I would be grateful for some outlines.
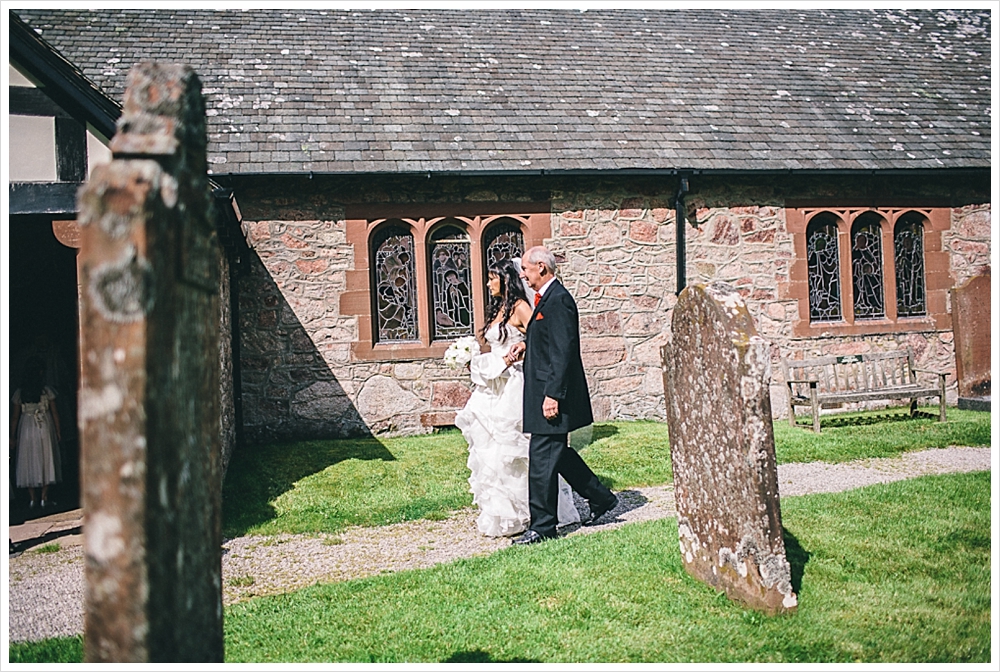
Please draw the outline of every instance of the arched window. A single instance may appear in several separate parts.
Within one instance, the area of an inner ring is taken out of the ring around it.
[[[517,221],[511,218],[501,218],[490,225],[485,234],[483,247],[484,253],[484,268],[488,269],[491,265],[506,259],[520,258],[524,251],[524,241],[522,231]]]
[[[864,213],[857,218],[851,228],[851,245],[852,275],[854,295],[854,314],[856,319],[876,319],[885,318],[881,226],[881,218],[875,213]]]
[[[923,215],[911,212],[901,216],[895,226],[893,239],[896,281],[897,315],[902,317],[926,316],[925,281],[923,243]]]
[[[483,237],[483,267],[484,271],[483,286],[487,304],[489,303],[490,295],[488,288],[488,276],[486,272],[493,265],[503,260],[519,258],[524,254],[524,240],[521,228],[515,219],[505,217],[497,220],[490,224]]]
[[[376,338],[378,342],[397,341],[414,341],[418,339],[418,332],[415,257],[413,235],[405,225],[397,223],[387,225],[378,230],[372,239],[372,264],[373,308],[377,318]]]
[[[834,321],[842,319],[840,292],[840,278],[837,227],[835,217],[826,213],[820,213],[810,222],[807,229],[808,274],[810,321]]]
[[[489,300],[487,268],[492,261],[520,256],[525,250],[551,237],[551,206],[548,202],[507,204],[470,202],[459,204],[436,203],[412,204],[404,208],[397,204],[366,204],[346,207],[346,236],[354,251],[354,269],[348,269],[344,279],[348,289],[340,295],[340,315],[357,315],[357,340],[351,343],[351,356],[361,361],[397,361],[433,358],[439,360],[454,339],[473,335],[485,317],[483,303]]]
[[[428,249],[431,278],[431,297],[433,340],[452,339],[473,334],[473,312],[471,290],[470,247],[469,238],[464,228],[457,223],[447,223],[435,229],[431,235]]]
[[[794,321],[792,332],[797,337],[849,336],[939,329],[948,322],[947,295],[952,282],[946,249],[941,236],[952,227],[952,210],[947,207],[832,207],[826,204],[786,209],[787,225],[794,241],[795,261],[789,272],[788,296],[796,299],[799,318]]]

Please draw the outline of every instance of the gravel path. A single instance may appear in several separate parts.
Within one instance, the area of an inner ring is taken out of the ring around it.
[[[247,536],[226,541],[223,546],[224,603],[230,604],[256,596],[287,592],[318,583],[336,582],[407,569],[423,568],[461,558],[487,555],[510,544],[509,540],[483,537],[476,529],[474,508],[460,510],[444,521],[417,521],[376,528],[352,528],[338,535],[283,535],[276,537]],[[33,549],[9,560],[9,634],[11,642],[80,634],[83,628],[83,555],[79,544],[45,554]],[[778,469],[779,491],[782,497],[844,490],[931,474],[991,470],[991,448],[952,447],[904,454],[900,457],[872,459],[843,464],[809,463],[780,465]],[[619,491],[621,503],[607,523],[592,527],[571,526],[562,532],[569,536],[616,528],[629,523],[673,516],[675,511],[672,485]],[[587,504],[576,501],[582,513]]]

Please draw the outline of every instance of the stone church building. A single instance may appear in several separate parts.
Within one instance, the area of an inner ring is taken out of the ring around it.
[[[580,307],[583,354],[598,420],[666,417],[659,355],[681,287],[721,279],[740,290],[762,336],[773,344],[773,360],[912,348],[920,367],[956,371],[949,290],[990,269],[990,13],[985,10],[367,10],[86,10],[14,9],[9,21],[23,22],[75,75],[77,97],[120,101],[131,65],[144,60],[188,63],[199,73],[207,103],[210,168],[220,207],[219,229],[227,272],[224,324],[234,433],[249,442],[376,433],[419,433],[450,424],[469,393],[468,377],[442,363],[448,344],[482,327],[487,265],[546,243],[562,262],[558,273]],[[11,231],[73,220],[73,213],[24,196],[37,178],[20,179],[11,168]],[[12,87],[52,87],[34,63],[11,50]],[[91,109],[60,107],[100,139]],[[784,387],[775,365],[771,407],[784,411]],[[29,258],[31,242],[12,235],[11,254]],[[36,114],[10,105],[11,118]]]

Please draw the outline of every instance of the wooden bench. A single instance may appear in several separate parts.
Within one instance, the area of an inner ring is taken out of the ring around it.
[[[811,406],[814,432],[820,432],[819,408],[824,404],[859,402],[893,399],[910,399],[910,415],[916,414],[917,398],[939,397],[939,421],[946,421],[945,398],[946,373],[915,368],[912,350],[905,350],[893,352],[842,356],[828,356],[805,360],[780,360],[787,386],[789,423],[796,427],[795,406]],[[937,385],[917,382],[917,372],[938,376]]]

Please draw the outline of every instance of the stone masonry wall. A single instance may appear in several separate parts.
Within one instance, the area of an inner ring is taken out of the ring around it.
[[[469,394],[469,379],[435,360],[352,362],[351,342],[358,338],[357,317],[339,314],[339,296],[346,288],[346,272],[353,267],[353,246],[346,240],[345,204],[361,202],[419,203],[491,200],[505,202],[551,200],[551,249],[565,259],[558,272],[580,307],[583,354],[597,419],[665,419],[659,355],[676,301],[674,179],[530,180],[399,180],[301,184],[299,191],[258,183],[239,191],[248,242],[259,257],[240,289],[243,408],[248,441],[386,433],[430,432],[426,418],[461,408]],[[775,364],[780,356],[812,357],[824,353],[850,354],[913,347],[920,367],[955,371],[951,330],[856,336],[794,338],[791,331],[799,306],[778,290],[788,279],[794,251],[785,223],[784,200],[860,193],[877,205],[881,196],[872,196],[871,179],[832,184],[826,179],[801,179],[778,186],[774,180],[705,179],[694,179],[688,199],[687,284],[723,280],[739,289],[762,337],[772,342]],[[917,198],[932,194],[964,203],[953,208],[953,228],[943,236],[955,282],[972,275],[990,258],[988,189],[959,195],[960,185],[938,182],[906,186]],[[776,365],[772,407],[777,415],[785,412],[784,388]],[[893,184],[881,184],[886,193],[893,193]]]
[[[226,254],[219,254],[219,303],[220,335],[219,340],[220,350],[219,354],[220,370],[220,428],[221,434],[220,447],[221,451],[220,470],[223,480],[237,442],[235,406],[234,372],[233,367],[239,364],[233,361],[232,336],[233,331],[231,302],[230,264]]]

